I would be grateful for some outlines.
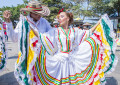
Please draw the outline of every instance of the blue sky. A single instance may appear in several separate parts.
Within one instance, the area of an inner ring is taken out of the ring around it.
[[[17,4],[23,4],[23,0],[0,0],[0,8],[2,8],[4,6],[10,6],[10,8],[13,4],[13,6],[17,6]]]

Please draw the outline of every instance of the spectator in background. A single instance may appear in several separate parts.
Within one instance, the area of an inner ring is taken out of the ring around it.
[[[6,30],[6,24],[7,23],[3,22],[3,27],[5,38],[5,40],[9,41],[8,40],[8,36]]]

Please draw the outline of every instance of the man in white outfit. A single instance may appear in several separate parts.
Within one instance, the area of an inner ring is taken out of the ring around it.
[[[29,14],[25,17],[21,16],[20,19],[20,20],[17,25],[15,29],[13,29],[12,23],[10,19],[11,14],[10,11],[6,10],[5,12],[4,10],[3,17],[5,18],[6,26],[7,24],[7,29],[8,37],[10,37],[11,38],[13,42],[18,42],[18,50],[19,48],[18,57],[19,56],[18,58],[19,62],[18,60],[15,65],[15,69],[14,73],[16,78],[18,81],[19,83],[20,81],[23,82],[21,85],[28,85],[27,67],[27,63],[28,63],[30,59],[28,59],[29,49],[26,48],[29,48],[29,42],[24,42],[25,40],[22,38],[21,40],[21,34],[24,34],[25,32],[24,33],[22,29],[23,23],[23,18],[25,18],[29,24],[29,26],[33,26],[37,28],[37,30],[36,28],[37,32],[42,33],[49,31],[51,28],[52,30],[52,28],[46,19],[45,19],[40,16],[47,16],[51,13],[50,12],[49,8],[45,6],[40,4],[40,2],[36,1],[31,1],[27,4],[29,5],[25,8],[22,8],[21,11],[25,12],[29,12]],[[21,44],[20,40],[21,42],[22,40],[22,46]],[[30,52],[32,53],[31,50]],[[25,35],[24,37],[26,37]],[[26,45],[27,43],[27,47]],[[19,54],[21,54],[20,56]],[[23,71],[24,69],[24,73]]]
[[[36,1],[31,1],[27,4],[29,5],[25,8],[22,8],[21,11],[26,12],[26,11],[30,13],[27,15],[27,19],[31,22],[28,23],[33,26],[37,27],[37,29],[39,33],[43,33],[48,31],[52,28],[51,27],[48,21],[44,18],[41,17],[44,16],[48,16],[50,13],[50,11],[48,7],[40,4],[40,2]],[[13,42],[15,42],[19,41],[20,37],[19,39],[19,35],[21,31],[20,27],[21,29],[22,25],[22,21],[20,20],[17,25],[15,29],[13,29],[13,27],[12,23],[10,19],[11,14],[9,10],[5,10],[7,11],[4,11],[3,16],[5,18],[6,26],[7,24],[7,29],[8,37],[9,37],[11,38]]]

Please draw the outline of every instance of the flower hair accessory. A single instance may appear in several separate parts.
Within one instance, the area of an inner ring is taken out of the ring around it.
[[[65,12],[65,9],[63,8],[60,10],[59,10],[58,14],[62,13],[60,12]]]

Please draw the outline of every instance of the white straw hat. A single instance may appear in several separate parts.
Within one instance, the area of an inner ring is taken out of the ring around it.
[[[31,1],[27,4],[29,5],[25,7],[27,8],[21,8],[20,11],[26,11],[31,12],[36,14],[40,14],[41,15],[46,16],[50,15],[50,11],[48,7],[44,5],[40,5],[42,4],[38,1]]]

